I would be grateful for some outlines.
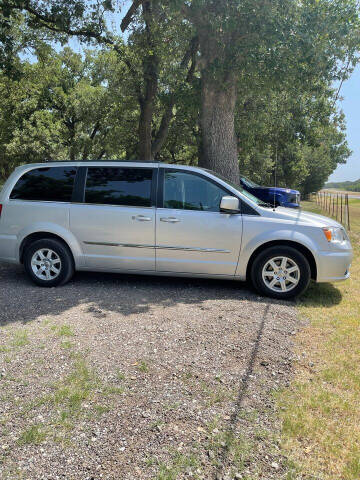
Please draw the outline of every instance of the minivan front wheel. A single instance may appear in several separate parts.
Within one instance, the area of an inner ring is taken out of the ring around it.
[[[287,299],[298,296],[304,292],[309,285],[311,274],[309,263],[305,256],[293,247],[283,246],[275,246],[262,251],[254,260],[251,270],[251,279],[256,289],[261,293],[267,296],[279,299]]]
[[[67,246],[60,241],[52,238],[45,238],[34,241],[26,247],[24,254],[24,265],[27,273],[36,284],[45,287],[53,287],[65,284],[73,276],[74,270],[73,258]]]

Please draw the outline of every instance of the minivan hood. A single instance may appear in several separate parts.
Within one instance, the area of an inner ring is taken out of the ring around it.
[[[275,210],[271,209],[266,209],[262,208],[262,211],[267,210],[267,216],[269,216],[286,220],[292,220],[297,223],[305,224],[319,227],[336,226],[341,227],[342,225],[334,220],[330,218],[324,216],[309,212],[298,209],[295,210],[293,209],[281,207],[277,207]]]

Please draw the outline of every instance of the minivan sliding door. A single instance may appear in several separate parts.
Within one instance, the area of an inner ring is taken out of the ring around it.
[[[75,203],[71,205],[70,220],[70,228],[81,244],[85,268],[94,269],[133,271],[155,271],[155,201],[157,168],[150,167],[104,166],[89,166],[86,173],[83,203]]]

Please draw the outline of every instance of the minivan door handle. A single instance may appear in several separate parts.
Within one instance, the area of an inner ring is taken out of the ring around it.
[[[137,216],[132,216],[132,219],[138,221],[143,222],[147,221],[151,221],[152,219],[151,217],[147,217],[142,215],[135,215]]]
[[[181,221],[177,218],[173,217],[162,217],[161,216],[160,221],[168,223],[177,223]]]

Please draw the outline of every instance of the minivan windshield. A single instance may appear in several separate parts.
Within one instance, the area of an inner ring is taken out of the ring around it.
[[[203,169],[206,171],[210,173],[214,176],[225,182],[229,185],[236,189],[238,191],[243,195],[253,202],[258,205],[262,205],[265,203],[244,189],[242,186],[232,182],[226,179],[226,178],[219,174],[214,172],[214,171],[207,169]]]

